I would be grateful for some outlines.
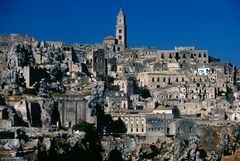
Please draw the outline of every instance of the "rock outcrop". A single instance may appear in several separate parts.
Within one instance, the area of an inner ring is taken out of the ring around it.
[[[125,160],[159,160],[166,161],[164,160],[176,161],[181,160],[196,161],[200,161],[209,160],[218,161],[223,158],[227,158],[233,155],[235,155],[234,157],[240,160],[239,156],[234,154],[239,153],[240,147],[240,134],[239,125],[232,124],[230,125],[223,125],[219,126],[213,125],[198,125],[198,129],[196,133],[191,134],[191,136],[187,138],[181,135],[179,135],[174,138],[159,138],[156,142],[150,143],[145,139],[136,136],[132,139],[128,136],[122,136],[116,139],[115,137],[105,138],[102,142],[103,147],[105,150],[105,160],[111,159],[109,155],[112,151],[117,151],[121,153],[121,157]]]
[[[9,160],[14,161],[12,160],[20,161],[24,160],[29,161],[35,160],[42,161],[63,161],[70,160],[74,161],[76,160],[97,161],[101,161],[102,159],[100,152],[101,152],[101,147],[94,142],[94,144],[90,141],[85,138],[85,132],[78,132],[70,133],[72,132],[62,131],[50,132],[47,130],[32,128],[14,127],[16,128],[2,129],[0,131],[0,160]],[[3,140],[3,135],[6,137]]]

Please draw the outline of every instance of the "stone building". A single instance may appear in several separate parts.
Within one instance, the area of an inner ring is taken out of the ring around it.
[[[104,38],[103,43],[104,44],[105,44],[107,49],[111,51],[109,52],[115,52],[116,50],[115,44],[116,46],[117,43],[117,39],[116,41],[115,37],[112,36],[108,36]]]
[[[127,131],[126,133],[129,134],[150,135],[151,136],[160,136],[169,135],[174,136],[176,132],[176,129],[172,114],[162,114],[142,113],[123,113],[125,114],[112,113],[111,115],[113,119],[113,120],[117,120],[120,118],[125,124]]]
[[[179,85],[180,83],[184,83],[188,81],[188,79],[186,76],[186,75],[176,72],[164,71],[160,72],[145,72],[139,73],[137,79],[140,83],[142,87],[146,86],[150,89],[162,88],[163,87],[175,85]]]
[[[177,62],[182,63],[195,63],[206,64],[209,62],[208,59],[208,51],[206,50],[197,50],[193,47],[175,47],[175,50],[159,50],[157,54],[159,60],[160,60],[167,63]]]
[[[116,70],[117,74],[118,75],[120,76],[128,73],[133,73],[133,67],[132,63],[118,63],[117,68],[117,72]]]
[[[11,121],[6,119],[4,115],[4,111],[3,113],[4,109],[8,108],[5,106],[0,105],[0,127],[3,128],[7,128],[12,126],[12,122]]]
[[[25,34],[0,34],[0,43],[10,43],[12,44],[16,42],[19,42],[27,44],[31,44],[31,43],[35,42],[35,38],[29,36]]]
[[[240,122],[240,112],[238,111],[234,111],[236,112],[230,112],[228,115],[229,119],[232,121],[236,122]]]
[[[125,124],[127,131],[126,133],[129,134],[146,134],[146,119],[145,114],[122,114],[112,113],[111,115],[113,119],[114,120],[118,120],[120,118]]]
[[[73,61],[73,54],[74,50],[72,46],[70,45],[63,44],[62,47],[64,53],[64,57],[66,61]]]
[[[173,136],[176,134],[176,126],[174,120],[173,114],[169,114],[163,113],[161,114],[146,114],[146,127],[147,135],[151,135],[160,136],[162,135]]]
[[[121,8],[117,16],[116,21],[116,27],[115,31],[116,33],[115,38],[111,36],[106,36],[108,37],[104,38],[103,42],[110,51],[115,52],[125,51],[125,50],[127,46],[127,37],[126,18]]]
[[[87,55],[87,63],[89,70],[94,77],[103,77],[106,73],[106,66],[105,57],[105,53],[103,49],[96,49],[98,50],[93,50],[89,53]]]
[[[30,88],[35,82],[39,82],[42,78],[46,78],[45,79],[49,78],[49,73],[47,73],[47,69],[46,68],[36,67],[31,67],[27,66],[23,68],[23,76],[25,80],[26,88]]]
[[[68,93],[60,94],[55,94],[54,97],[58,103],[58,108],[60,116],[61,124],[66,127],[71,127],[77,123],[80,119],[86,121],[93,123],[95,122],[90,118],[91,112],[89,108],[88,109],[87,101],[84,99],[85,98],[78,93],[74,92],[66,92]]]
[[[126,47],[127,43],[126,42],[126,20],[125,20],[126,18],[121,8],[120,10],[117,17],[116,32],[116,38],[117,42],[116,49],[118,51],[124,51]]]
[[[240,67],[237,67],[236,70],[235,75],[235,79],[236,85],[238,85],[239,87],[240,83]]]
[[[204,111],[203,107],[204,109],[204,107],[207,108],[201,104],[203,103],[197,102],[186,102],[188,103],[183,103],[178,105],[179,111],[180,109],[180,114],[183,115],[197,115],[201,116]]]
[[[130,108],[130,106],[128,98],[126,93],[118,91],[110,91],[106,93],[105,100],[105,112],[110,113],[116,110],[120,110],[122,109],[126,110]]]
[[[124,92],[125,94],[130,95],[134,93],[134,82],[133,78],[129,77],[130,78],[119,79],[115,79],[113,84],[118,86],[120,91]]]

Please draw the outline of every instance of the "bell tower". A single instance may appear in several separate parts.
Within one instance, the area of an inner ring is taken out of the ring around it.
[[[117,46],[117,51],[124,51],[127,45],[126,40],[126,20],[125,20],[126,18],[122,10],[121,8],[117,16],[116,29],[116,37],[117,43],[116,48]]]

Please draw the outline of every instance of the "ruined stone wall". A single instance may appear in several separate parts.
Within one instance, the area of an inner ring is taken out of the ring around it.
[[[190,103],[179,104],[178,108],[179,108],[181,116],[182,115],[189,115],[198,114],[202,112],[203,111],[201,111],[203,107],[201,103],[192,102],[188,102]],[[207,108],[206,106],[205,108]]]
[[[146,125],[147,135],[156,135],[160,136],[167,135],[176,135],[173,132],[175,131],[175,127],[171,124],[173,121],[173,115],[171,114],[147,114],[146,117]]]
[[[49,74],[48,74],[46,69],[44,68],[32,67],[26,66],[26,68],[25,66],[23,70],[23,74],[25,81],[27,89],[28,88],[32,86],[35,82],[39,82],[42,78],[46,78],[45,79],[49,78]]]
[[[71,127],[77,123],[80,119],[86,121],[87,121],[88,114],[86,101],[85,101],[81,98],[76,98],[72,97],[65,96],[67,97],[62,97],[60,98],[56,97],[56,98],[58,101],[58,109],[60,114],[61,124],[66,127]]]
[[[124,80],[120,79],[118,80],[114,80],[114,85],[120,86],[119,87],[120,91],[122,91],[126,94],[130,95],[134,93],[133,80],[123,79]]]
[[[3,128],[8,128],[12,126],[12,124],[10,120],[1,120],[0,118],[0,127]]]
[[[99,50],[92,51],[92,73],[95,73],[96,78],[97,77],[101,77],[105,75],[106,74],[105,71],[105,54],[103,49],[97,49]]]

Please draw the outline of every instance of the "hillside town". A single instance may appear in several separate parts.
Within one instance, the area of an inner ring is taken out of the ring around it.
[[[128,47],[127,40],[127,22],[123,10],[120,9],[116,18],[115,36],[107,36],[98,44],[68,44],[64,42],[47,40],[48,41],[40,41],[35,38],[24,34],[4,34],[0,35],[0,127],[0,160],[10,160],[14,158],[19,161],[36,159],[36,149],[40,152],[39,144],[47,151],[50,147],[51,137],[70,136],[72,143],[82,137],[82,132],[72,130],[73,126],[77,124],[80,120],[93,125],[96,129],[99,137],[105,138],[105,147],[109,144],[107,140],[111,138],[123,138],[119,136],[138,138],[134,145],[129,146],[133,148],[138,144],[151,144],[163,140],[185,140],[196,137],[201,141],[205,138],[220,134],[205,129],[227,129],[231,126],[237,126],[240,121],[240,68],[228,62],[224,62],[220,58],[211,56],[207,49],[199,49],[193,46],[177,46],[169,50],[147,47]],[[191,154],[191,150],[176,159],[176,155],[164,153],[160,158],[167,160],[205,160],[220,160],[223,154],[224,148],[230,147],[231,138],[228,142],[217,145],[222,149],[215,153],[203,156],[200,146]],[[145,160],[140,158],[133,158],[129,151],[122,155],[124,160]],[[28,141],[19,139],[24,134],[31,138],[39,138]],[[240,146],[229,148],[229,155],[234,153]],[[108,151],[121,148],[112,144]],[[109,155],[101,153],[103,160],[107,160]],[[237,134],[236,129],[232,131],[231,135]],[[222,136],[230,138],[226,133]],[[177,147],[180,152],[181,147]]]

